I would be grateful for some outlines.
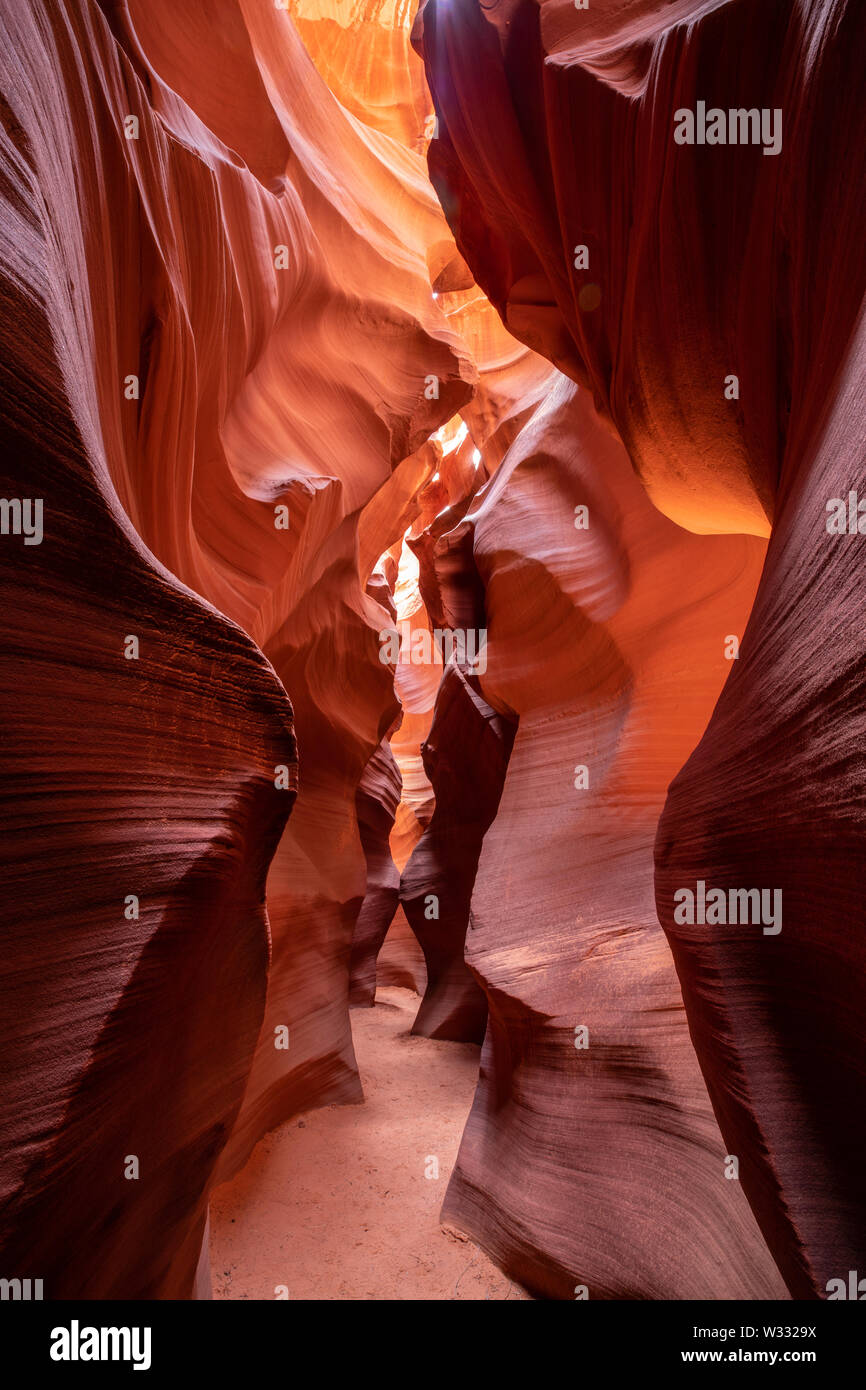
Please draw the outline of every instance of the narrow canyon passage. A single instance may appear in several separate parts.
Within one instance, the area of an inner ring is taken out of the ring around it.
[[[238,1177],[216,1189],[211,1202],[210,1253],[215,1299],[291,1299],[502,1300],[527,1299],[463,1234],[440,1225],[439,1212],[477,1080],[479,1047],[469,1044],[440,1042],[409,1034],[421,998],[405,988],[380,987],[375,1008],[351,1010],[353,1037],[365,1098],[364,1105],[334,1106],[306,1113],[265,1136]]]
[[[866,267],[860,230],[866,223],[865,0],[0,0],[0,889],[0,1291],[37,1279],[48,1300],[233,1303],[368,1300],[787,1304],[866,1294],[866,916],[858,879],[866,854]]]

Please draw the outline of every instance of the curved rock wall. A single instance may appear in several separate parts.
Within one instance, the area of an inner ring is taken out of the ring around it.
[[[862,543],[864,119],[859,93],[866,23],[854,0],[545,0],[430,0],[422,7],[326,0],[0,0],[0,400],[4,640],[0,676],[6,754],[0,1104],[9,1118],[0,1150],[0,1274],[44,1278],[46,1297],[205,1296],[207,1196],[269,1129],[312,1105],[360,1099],[348,1003],[371,1004],[378,979],[425,990],[416,1032],[484,1041],[479,1086],[444,1211],[538,1297],[812,1298],[865,1261],[860,865],[864,841]],[[410,658],[440,628],[488,632],[482,659]],[[383,659],[383,633],[406,622],[410,661]],[[760,915],[732,923],[718,909],[753,895]]]
[[[519,722],[496,817],[484,840],[471,908],[465,959],[487,994],[490,1013],[479,1086],[442,1215],[471,1233],[509,1272],[538,1296],[551,1298],[738,1298],[783,1296],[784,1289],[737,1182],[726,1179],[724,1147],[691,1044],[676,975],[653,905],[653,842],[668,783],[702,732],[727,672],[724,637],[744,622],[763,560],[763,544],[752,538],[697,538],[679,529],[652,508],[622,449],[597,419],[587,392],[562,380],[523,431],[465,522],[485,596],[489,640],[481,690],[492,708]]]
[[[364,770],[398,712],[391,675],[377,659],[384,609],[366,590],[377,557],[398,537],[399,507],[412,511],[433,459],[413,454],[471,393],[472,365],[432,298],[428,255],[448,234],[417,155],[353,120],[326,89],[286,13],[256,3],[2,4],[5,402],[10,442],[9,498],[38,491],[46,509],[43,545],[2,550],[22,634],[8,655],[5,720],[12,736],[11,861],[24,901],[6,904],[16,949],[4,954],[4,1025],[13,1035],[3,1072],[15,1121],[2,1171],[4,1274],[43,1274],[48,1296],[184,1296],[193,1289],[210,1183],[242,1162],[261,1133],[299,1107],[360,1095],[347,1016],[350,934],[367,886],[356,799]],[[46,969],[46,923],[56,915],[63,941]],[[299,760],[304,787],[285,836],[279,835],[297,793]],[[140,1160],[140,1177],[124,1176],[127,1154]],[[139,897],[138,918],[124,917],[126,896]],[[35,784],[35,799],[22,811],[22,788]],[[298,755],[285,688],[292,687]],[[31,1021],[21,1037],[8,1012]],[[89,1252],[70,1264],[69,1245]],[[389,505],[367,507],[385,489]]]
[[[430,151],[430,171],[463,255],[511,330],[590,391],[662,512],[695,532],[773,533],[752,615],[730,624],[741,651],[700,746],[674,784],[659,832],[657,901],[683,987],[692,1036],[728,1150],[739,1162],[740,1181],[793,1295],[823,1296],[829,1280],[863,1264],[864,1214],[857,1173],[866,1157],[860,1015],[864,971],[859,910],[850,886],[863,850],[865,768],[857,734],[864,695],[857,538],[828,528],[832,508],[844,512],[862,474],[862,306],[866,265],[852,228],[864,221],[863,111],[856,94],[865,38],[863,8],[846,0],[687,0],[573,8],[561,0],[449,5],[430,0],[415,25],[440,123]],[[781,893],[783,929],[676,921],[677,893],[712,889]],[[725,142],[698,136],[698,122],[720,108]],[[744,141],[729,114],[756,110]]]

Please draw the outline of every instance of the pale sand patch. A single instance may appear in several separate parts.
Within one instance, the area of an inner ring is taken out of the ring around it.
[[[439,1212],[473,1096],[480,1048],[408,1035],[420,998],[408,989],[380,988],[375,1009],[352,1009],[353,1036],[366,1102],[356,1106],[331,1106],[296,1118],[261,1140],[241,1174],[216,1190],[211,1205],[211,1259],[215,1299],[273,1299],[276,1285],[287,1285],[291,1299],[342,1300],[526,1300],[529,1295],[508,1280],[467,1238],[439,1227]],[[431,1157],[438,1159],[438,1180],[424,1178]]]

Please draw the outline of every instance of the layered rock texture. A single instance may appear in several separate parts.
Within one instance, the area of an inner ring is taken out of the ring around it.
[[[862,1047],[863,949],[855,865],[863,859],[865,770],[858,732],[864,689],[860,536],[828,532],[833,499],[847,499],[862,483],[862,305],[866,267],[854,228],[863,219],[863,108],[856,95],[866,36],[862,8],[845,0],[597,4],[582,12],[565,3],[446,4],[430,0],[415,28],[440,122],[430,157],[431,173],[463,255],[510,329],[592,393],[599,412],[614,425],[658,509],[694,531],[773,534],[738,659],[699,747],[673,785],[657,838],[657,904],[681,979],[692,1038],[727,1145],[769,1248],[795,1297],[824,1296],[828,1281],[863,1263],[866,1221],[858,1173],[866,1157]],[[675,921],[676,893],[706,887],[781,892],[783,929]],[[748,142],[717,142],[741,111],[755,110],[761,133],[749,122]],[[683,110],[704,123],[691,144],[674,136]],[[706,136],[707,112],[727,118]]]
[[[591,1298],[781,1297],[784,1289],[738,1184],[725,1178],[725,1150],[692,1048],[673,963],[655,915],[652,844],[668,784],[701,734],[726,675],[725,638],[744,623],[760,571],[764,545],[754,538],[700,538],[681,530],[653,509],[622,448],[600,424],[587,392],[562,379],[513,445],[490,487],[463,524],[485,592],[489,640],[481,691],[500,717],[518,724],[498,811],[484,841],[471,907],[465,959],[486,992],[490,1009],[481,1080],[444,1210],[448,1219],[468,1230],[539,1297],[574,1297],[577,1286]]]
[[[0,999],[0,1276],[43,1279],[46,1298],[207,1297],[207,1207],[213,1185],[239,1171],[261,1136],[303,1109],[362,1099],[349,1016],[385,982],[418,990],[417,1034],[482,1045],[479,1083],[443,1212],[537,1298],[813,1298],[866,1261],[862,910],[855,877],[864,852],[862,545],[863,425],[864,13],[852,0],[528,0],[430,0],[421,8],[374,0],[0,0],[0,376],[4,907]],[[710,891],[757,893],[758,917],[733,923],[703,910]]]
[[[42,498],[45,536],[40,546],[3,534],[10,626],[5,672],[10,935],[4,955],[4,1143],[1,1224],[6,1275],[42,1274],[47,1296],[187,1296],[193,1288],[210,1182],[240,1164],[263,1132],[301,1106],[360,1096],[347,1010],[351,934],[368,885],[362,779],[400,710],[376,637],[389,615],[367,585],[378,558],[400,535],[436,462],[425,441],[470,395],[475,368],[433,299],[427,253],[450,239],[418,155],[358,124],[327,90],[286,13],[260,4],[97,5],[84,0],[61,7],[2,5],[5,498]],[[296,794],[300,762],[305,782],[286,834],[280,836]]]

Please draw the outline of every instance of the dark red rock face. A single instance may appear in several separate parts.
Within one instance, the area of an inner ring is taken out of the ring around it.
[[[498,715],[481,696],[477,681],[453,659],[446,668],[437,698],[430,734],[422,749],[425,767],[436,795],[436,811],[402,874],[400,894],[406,916],[423,949],[427,967],[427,987],[412,1031],[429,1037],[481,1043],[487,1022],[487,999],[463,958],[473,889],[484,835],[495,817],[514,736],[514,724]]]
[[[772,533],[765,566],[737,659],[699,746],[673,783],[658,834],[656,900],[681,980],[692,1037],[730,1155],[738,1156],[742,1187],[794,1297],[825,1296],[827,1281],[863,1263],[866,1225],[860,1174],[866,1158],[862,1002],[864,991],[863,913],[856,884],[864,849],[864,658],[861,537],[827,533],[828,502],[847,496],[863,477],[862,308],[866,261],[856,229],[864,221],[864,110],[857,91],[866,31],[863,8],[846,0],[594,5],[584,14],[563,3],[483,5],[429,1],[415,29],[439,116],[439,138],[430,149],[431,173],[464,257],[512,331],[590,389],[661,511],[695,531]],[[779,890],[783,904],[783,928],[677,922],[675,893],[702,881],[710,888]],[[780,112],[782,144],[678,144],[674,137],[675,115],[698,104]]]
[[[656,842],[656,902],[675,954],[694,1043],[730,1150],[740,1156],[741,1181],[794,1297],[825,1297],[828,1282],[862,1266],[866,1211],[862,1180],[866,1154],[862,1012],[866,969],[859,867],[864,861],[866,646],[864,638],[861,536],[828,535],[824,527],[827,498],[847,495],[847,478],[862,476],[866,447],[861,384],[854,362],[863,360],[862,331],[852,341],[852,362],[837,378],[833,411],[810,452],[809,469],[781,494],[765,569],[735,669],[725,687],[704,738],[672,785]],[[772,925],[722,925],[676,924],[673,895],[700,878],[715,889],[760,888],[782,896]]]
[[[350,968],[350,1004],[357,1006],[374,1006],[377,980],[377,959],[399,903],[400,876],[390,852],[390,838],[402,789],[402,780],[388,741],[383,742],[364,771],[356,797],[359,828],[367,865],[366,892],[354,927]]]
[[[43,536],[28,544],[12,511],[0,541],[4,588],[4,947],[0,979],[4,1132],[0,1169],[2,1275],[43,1277],[46,1297],[188,1297],[195,1287],[210,1185],[242,1164],[261,1135],[301,1107],[361,1097],[347,1012],[351,936],[368,884],[358,796],[364,772],[399,713],[392,674],[378,659],[378,635],[388,612],[366,586],[378,560],[413,518],[435,458],[420,446],[469,398],[475,369],[431,297],[430,277],[460,263],[417,155],[365,137],[325,86],[285,12],[233,4],[10,4],[0,5],[4,503],[41,502]]]
[[[504,1268],[540,1298],[609,1298],[777,1298],[785,1292],[739,1184],[725,1177],[725,1149],[692,1048],[673,962],[655,914],[652,845],[669,780],[705,726],[727,671],[723,638],[743,623],[759,574],[764,545],[753,537],[694,537],[652,508],[621,447],[599,423],[587,392],[562,380],[516,440],[466,524],[484,590],[489,633],[487,669],[479,683],[490,706],[519,721],[496,816],[485,836],[472,897],[465,959],[487,994],[490,1012],[479,1086],[444,1207],[448,1220],[468,1231]]]
[[[0,1279],[42,1278],[46,1298],[207,1298],[209,1200],[267,1134],[303,1110],[362,1101],[349,1006],[370,1008],[384,983],[417,991],[418,1017],[396,1045],[481,1068],[441,1215],[538,1299],[815,1299],[866,1262],[866,953],[859,871],[866,858],[866,471],[864,297],[866,8],[855,0],[430,0],[418,7],[327,0],[0,0],[0,700],[4,777],[0,795]]]
[[[101,460],[88,453],[75,420],[50,333],[47,241],[31,228],[4,280],[0,374],[2,496],[42,498],[44,537],[37,546],[6,535],[0,548],[5,628],[0,676],[4,724],[3,835],[4,924],[0,1000],[0,1104],[4,1113],[0,1213],[4,1278],[40,1276],[50,1297],[187,1297],[194,1284],[206,1218],[209,1178],[241,1106],[264,1003],[270,943],[264,897],[267,868],[295,796],[296,760],[290,703],[261,653],[239,629],[189,592],[156,563],[106,492]],[[21,218],[20,192],[7,188],[3,220]],[[277,763],[288,767],[288,791],[273,785]],[[230,1027],[214,1003],[231,999]],[[137,660],[125,657],[132,636],[140,644]]]

